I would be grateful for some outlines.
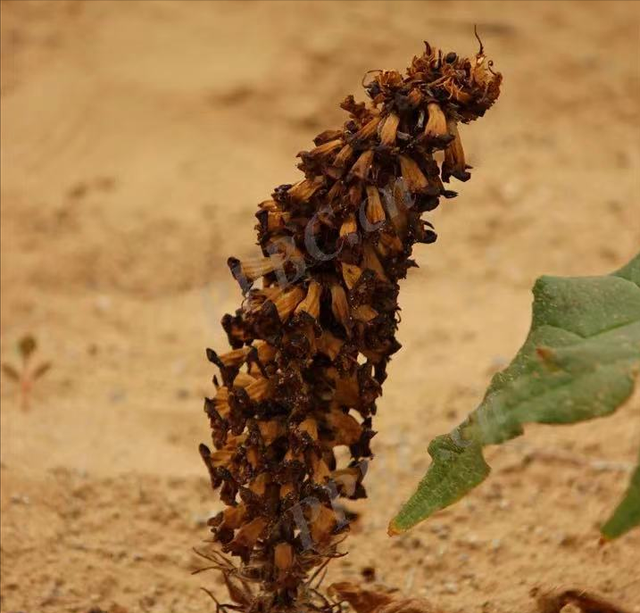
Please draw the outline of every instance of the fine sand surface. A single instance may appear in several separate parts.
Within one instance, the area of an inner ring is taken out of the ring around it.
[[[352,507],[362,514],[345,544],[351,554],[333,563],[326,581],[361,581],[363,567],[375,567],[375,582],[427,598],[451,613],[523,613],[534,610],[531,588],[585,587],[640,612],[640,530],[602,547],[597,529],[622,493],[640,444],[640,394],[611,418],[574,427],[529,427],[526,436],[488,452],[493,476],[466,499],[402,537],[388,538],[385,525],[428,467],[427,442],[457,424],[477,404],[492,374],[507,363],[526,335],[530,314],[530,288],[538,275],[604,274],[624,264],[640,246],[639,203],[640,4],[629,2],[229,3],[217,2],[2,2],[2,361],[15,362],[14,344],[25,332],[37,336],[40,356],[54,366],[36,387],[30,412],[21,411],[15,384],[2,377],[2,613],[80,612],[99,607],[111,613],[214,611],[201,585],[225,597],[219,576],[189,573],[202,564],[190,549],[208,537],[205,519],[221,508],[197,453],[197,444],[210,439],[201,399],[211,392],[212,366],[205,360],[204,347],[226,347],[218,320],[239,305],[240,293],[226,268],[226,257],[255,254],[254,209],[276,185],[296,180],[295,155],[319,132],[345,119],[337,104],[350,92],[362,98],[360,80],[367,69],[405,67],[424,41],[469,55],[477,50],[472,24],[477,23],[487,50],[504,76],[503,96],[485,118],[462,131],[474,177],[430,216],[440,234],[437,244],[416,248],[419,265],[402,285],[401,352],[394,357],[379,409],[373,461],[366,480],[370,498]]]

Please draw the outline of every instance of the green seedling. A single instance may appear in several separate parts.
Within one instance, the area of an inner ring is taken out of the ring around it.
[[[20,339],[17,344],[17,350],[21,360],[19,368],[9,363],[3,363],[1,367],[5,376],[19,385],[21,408],[26,411],[30,408],[31,397],[34,385],[40,379],[48,372],[52,364],[48,361],[38,363],[34,363],[34,354],[37,349],[37,341],[32,335],[27,334]]]

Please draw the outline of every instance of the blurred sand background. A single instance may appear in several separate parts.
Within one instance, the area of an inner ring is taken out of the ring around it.
[[[350,555],[332,564],[328,580],[360,580],[362,568],[373,565],[377,582],[432,600],[451,612],[516,613],[533,610],[530,589],[566,585],[592,589],[640,612],[640,531],[600,548],[597,528],[623,491],[640,442],[638,395],[613,418],[568,428],[530,427],[525,437],[488,452],[494,475],[467,499],[402,537],[388,539],[385,525],[428,466],[427,441],[457,424],[479,400],[492,374],[509,360],[526,335],[530,314],[530,287],[539,274],[603,274],[623,265],[640,246],[640,5],[633,2],[245,2],[26,1],[2,2],[2,266],[2,361],[15,362],[15,343],[25,332],[34,334],[53,369],[36,387],[31,411],[21,412],[15,384],[2,378],[2,612],[85,612],[95,605],[111,613],[214,611],[200,584],[224,596],[218,576],[188,574],[200,564],[190,549],[207,537],[206,518],[222,507],[209,486],[196,446],[210,437],[201,406],[213,373],[203,348],[226,346],[217,321],[239,303],[240,295],[225,266],[227,256],[254,254],[254,208],[278,184],[296,180],[295,156],[318,132],[344,121],[338,103],[350,92],[362,98],[360,80],[367,69],[405,67],[424,41],[465,54],[475,53],[474,22],[505,81],[501,99],[482,121],[463,128],[463,140],[475,173],[431,218],[440,234],[437,244],[417,248],[418,263],[401,291],[403,349],[393,360],[377,420],[376,457],[367,477],[370,498],[356,507],[363,514],[347,543]]]

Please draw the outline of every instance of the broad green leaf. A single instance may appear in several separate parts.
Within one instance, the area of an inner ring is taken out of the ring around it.
[[[640,459],[631,480],[627,492],[609,520],[602,526],[601,531],[603,535],[606,539],[613,539],[623,534],[633,527],[640,525]]]
[[[612,414],[632,393],[636,376],[640,370],[640,253],[626,266],[610,275],[598,277],[565,278],[544,276],[535,283],[531,329],[524,344],[508,367],[494,376],[480,405],[452,433],[435,438],[429,446],[432,463],[413,496],[404,505],[389,526],[390,535],[404,532],[429,516],[457,501],[486,478],[491,471],[482,454],[483,446],[501,443],[520,435],[526,423],[569,424]],[[640,467],[623,501],[603,529],[604,536],[614,537],[640,523]]]

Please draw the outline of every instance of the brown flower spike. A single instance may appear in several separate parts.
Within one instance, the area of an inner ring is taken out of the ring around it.
[[[362,482],[366,460],[371,457],[372,420],[390,357],[401,347],[396,339],[398,282],[415,263],[411,258],[413,243],[430,243],[437,239],[431,225],[420,216],[456,193],[444,188],[451,176],[465,182],[469,177],[458,127],[483,115],[498,97],[502,75],[493,71],[482,50],[470,60],[436,50],[427,43],[424,54],[414,58],[404,77],[397,71],[377,71],[365,87],[370,100],[360,104],[350,95],[340,105],[350,116],[342,128],[323,132],[314,139],[315,148],[299,153],[302,181],[277,187],[270,199],[259,204],[257,232],[262,254],[249,260],[228,259],[230,268],[245,294],[241,308],[221,320],[232,349],[222,354],[207,349],[207,358],[219,368],[215,396],[205,401],[215,452],[201,444],[200,453],[227,508],[209,521],[214,537],[224,552],[240,558],[237,566],[218,556],[236,609],[250,612],[324,610],[331,606],[312,586],[311,571],[333,557],[349,526],[337,498],[358,499],[366,495]],[[341,446],[347,447],[351,458],[347,466],[338,466],[335,450]],[[444,149],[444,160],[440,167],[433,154]]]

